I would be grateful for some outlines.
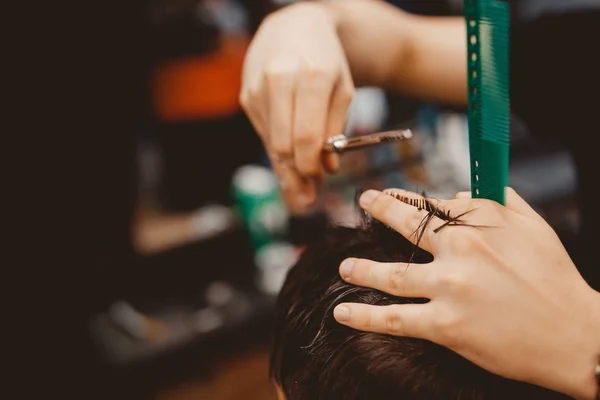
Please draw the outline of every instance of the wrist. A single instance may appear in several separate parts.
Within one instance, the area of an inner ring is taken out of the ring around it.
[[[588,325],[587,326],[586,335],[589,339],[589,344],[588,351],[590,355],[589,365],[583,374],[582,383],[581,398],[596,399],[600,391],[597,373],[596,370],[600,364],[600,293],[589,287],[589,311],[587,314]]]
[[[264,18],[263,23],[268,20],[275,18],[277,19],[285,15],[286,16],[290,14],[309,22],[318,24],[322,27],[322,24],[330,25],[333,30],[337,29],[338,17],[333,8],[328,6],[326,0],[322,0],[320,1],[304,1],[293,4],[287,5],[280,9],[268,15]]]
[[[595,400],[599,390],[596,374],[596,368],[600,360],[600,294],[589,287],[580,305],[581,316],[579,332],[571,331],[569,337],[564,339],[570,341],[569,351],[556,367],[561,372],[561,377],[556,376],[554,383],[561,386],[555,389],[575,398],[585,400]]]

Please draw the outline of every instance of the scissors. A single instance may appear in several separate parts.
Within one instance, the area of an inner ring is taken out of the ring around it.
[[[336,153],[341,154],[347,151],[362,149],[377,145],[412,139],[413,135],[412,131],[408,129],[404,129],[402,130],[394,130],[381,132],[353,137],[349,137],[342,135],[333,136],[327,140],[323,148],[323,153]]]
[[[399,130],[391,130],[353,137],[348,137],[342,134],[331,137],[325,142],[322,151],[324,154],[333,153],[342,154],[348,151],[358,150],[378,145],[413,139],[413,132],[409,129],[401,129]],[[282,162],[290,161],[285,158],[278,157],[273,161]]]

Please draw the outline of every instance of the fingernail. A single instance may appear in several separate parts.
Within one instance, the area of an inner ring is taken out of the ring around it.
[[[334,316],[337,321],[341,322],[345,322],[350,320],[350,312],[349,307],[341,305],[343,306],[339,306],[334,309]]]
[[[378,196],[379,192],[375,190],[368,190],[362,194],[360,198],[360,204],[363,206],[367,206],[371,204],[377,196]]]
[[[340,274],[344,279],[348,279],[351,275],[355,264],[354,260],[350,259],[345,259],[340,266]]]
[[[316,199],[316,195],[314,185],[314,183],[310,181],[303,181],[300,188],[298,195],[298,199],[305,207],[309,207],[314,203]]]

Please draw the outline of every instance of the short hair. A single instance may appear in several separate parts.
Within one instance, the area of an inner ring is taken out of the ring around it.
[[[333,308],[343,302],[356,302],[377,305],[384,305],[423,302],[428,300],[396,297],[377,290],[351,285],[341,279],[338,271],[340,263],[348,257],[366,258],[381,262],[408,262],[411,258],[415,262],[429,262],[433,256],[423,251],[415,252],[415,246],[399,234],[378,222],[366,222],[357,228],[330,226],[318,242],[308,246],[288,275],[277,300],[274,324],[274,338],[270,363],[271,377],[281,388],[287,400],[375,400],[498,399],[526,398],[535,399],[565,399],[569,397],[536,386],[504,378],[484,370],[447,348],[425,340],[358,331],[340,324],[333,318]]]

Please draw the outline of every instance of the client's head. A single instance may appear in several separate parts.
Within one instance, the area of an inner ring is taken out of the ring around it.
[[[319,242],[308,247],[288,275],[277,302],[274,331],[274,340],[271,358],[271,375],[287,400],[362,400],[511,399],[515,398],[540,399],[564,399],[562,395],[534,386],[502,378],[487,372],[446,348],[424,340],[357,331],[337,323],[333,317],[333,308],[343,302],[357,302],[375,305],[401,304],[411,302],[422,302],[427,300],[398,298],[376,290],[354,286],[343,281],[339,276],[338,269],[341,262],[348,257],[366,258],[382,262],[408,262],[415,251],[414,246],[400,235],[379,223],[370,223],[361,228],[330,227]],[[428,262],[432,256],[424,252],[414,254],[413,262]]]

